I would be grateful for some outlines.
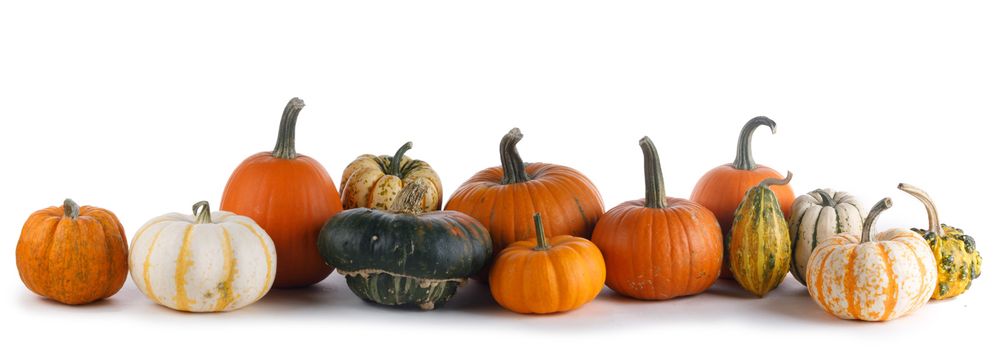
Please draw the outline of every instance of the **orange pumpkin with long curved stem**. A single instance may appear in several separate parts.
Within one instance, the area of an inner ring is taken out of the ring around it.
[[[326,220],[342,210],[340,196],[332,180],[322,165],[310,157],[297,153],[295,149],[295,127],[299,113],[304,106],[303,101],[294,97],[287,105],[283,114],[276,146],[272,152],[261,152],[248,158],[236,168],[225,188],[221,203],[221,209],[251,218],[271,236],[275,246],[278,260],[274,286],[278,288],[305,287],[320,282],[334,270],[325,264],[317,249],[317,240],[319,232]]]
[[[487,227],[493,240],[494,253],[498,253],[508,245],[517,241],[533,239],[532,215],[536,212],[541,212],[543,223],[550,231],[587,238],[591,236],[594,227],[603,212],[603,202],[597,189],[591,181],[580,172],[565,166],[542,163],[523,163],[516,146],[523,136],[518,128],[514,128],[500,141],[501,166],[488,168],[477,173],[458,188],[450,198],[445,209],[462,212],[475,218]]]
[[[750,119],[744,126],[739,136],[736,159],[732,163],[721,165],[711,170],[701,177],[695,186],[690,199],[704,206],[713,212],[724,232],[730,232],[734,216],[734,213],[748,190],[768,178],[783,178],[782,174],[771,168],[755,163],[751,151],[751,142],[753,133],[759,126],[767,126],[771,129],[772,133],[776,133],[776,123],[769,118],[761,116]],[[788,220],[795,197],[791,185],[770,186],[780,204],[782,212]],[[733,278],[728,266],[723,266],[721,277],[726,278]]]
[[[665,197],[662,173],[656,148],[647,136],[639,142],[644,154],[646,198],[625,202],[608,211],[601,219],[595,229],[592,241],[599,247],[605,259],[607,270],[607,285],[617,292],[633,298],[651,300],[662,300],[701,293],[712,285],[719,275],[723,260],[723,239],[719,225],[711,211],[696,203],[684,199]]]

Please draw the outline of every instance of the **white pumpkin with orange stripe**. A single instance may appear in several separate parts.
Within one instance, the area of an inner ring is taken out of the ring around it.
[[[828,313],[844,319],[858,319],[868,321],[887,321],[906,315],[926,304],[936,286],[937,272],[934,255],[922,237],[913,231],[902,229],[891,229],[872,237],[871,231],[875,221],[881,212],[892,205],[890,198],[885,198],[873,207],[863,225],[861,238],[849,233],[837,235],[825,240],[813,251],[807,266],[807,285],[810,296]]]
[[[195,312],[209,312],[235,310],[257,301],[270,290],[275,277],[276,257],[274,244],[266,232],[250,218],[223,211],[211,213],[207,202],[199,202],[193,206],[194,216],[177,213],[167,214],[148,221],[133,237],[129,257],[129,265],[132,279],[140,291],[157,303],[177,310]]]

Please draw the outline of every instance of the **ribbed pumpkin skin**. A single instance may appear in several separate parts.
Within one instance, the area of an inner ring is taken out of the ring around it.
[[[515,312],[527,314],[544,314],[569,311],[578,308],[594,299],[600,292],[604,286],[606,275],[604,260],[600,251],[592,242],[582,238],[565,235],[559,235],[547,240],[550,246],[547,250],[536,250],[536,240],[520,241],[512,244],[499,254],[492,267],[489,279],[491,291],[494,298],[502,307]]]
[[[426,194],[422,203],[422,210],[427,211],[440,210],[442,205],[442,185],[437,173],[424,161],[412,159],[406,156],[401,156],[400,167],[400,176],[391,173],[390,166],[393,156],[389,155],[376,156],[369,154],[365,154],[354,160],[344,171],[341,179],[342,203],[345,209],[362,208],[387,209],[405,185],[415,181],[427,181],[432,187]]]
[[[734,214],[748,190],[767,178],[780,178],[784,176],[771,168],[761,165],[752,170],[741,170],[734,168],[730,163],[715,168],[704,175],[696,184],[691,196],[691,200],[705,207],[713,213],[723,229],[723,234],[728,234],[733,225]],[[795,197],[791,185],[775,185],[770,187],[778,201],[782,212],[790,214]],[[724,264],[721,277],[731,278],[732,274],[728,266]]]
[[[728,252],[729,265],[735,279],[745,289],[758,297],[762,297],[778,286],[789,272],[791,245],[787,224],[775,194],[765,186],[755,186],[748,191],[745,198],[735,212],[733,226],[730,233],[725,240]]]
[[[789,227],[789,232],[792,237],[792,253],[790,270],[796,280],[805,285],[806,281],[805,272],[811,253],[820,242],[839,233],[850,233],[860,237],[863,222],[867,214],[867,210],[857,199],[845,192],[835,192],[828,189],[818,189],[796,198],[793,205]],[[824,191],[833,201],[833,206],[827,206],[818,191]]]
[[[837,235],[820,243],[810,258],[807,271],[807,285],[810,296],[828,313],[843,319],[856,319],[868,321],[882,321],[891,320],[910,313],[924,305],[930,298],[936,285],[937,275],[933,253],[921,236],[909,230],[894,229],[878,234],[873,241],[859,244],[860,239],[853,235]]]
[[[277,257],[274,244],[266,232],[249,218],[226,212],[213,212],[209,223],[197,223],[195,216],[172,213],[151,219],[134,234],[129,260],[132,278],[138,289],[152,301],[175,310],[191,312],[214,312],[235,310],[251,304],[263,297],[271,288],[275,279]]]
[[[16,249],[16,262],[20,277],[27,288],[37,294],[65,304],[76,305],[88,303],[109,297],[117,293],[124,284],[128,271],[127,259],[128,249],[123,227],[112,212],[96,207],[84,206],[79,208],[79,216],[75,219],[65,216],[63,207],[52,207],[34,212],[24,224]]]
[[[415,305],[425,309],[432,309],[451,298],[459,284],[483,268],[492,255],[492,244],[487,230],[473,218],[455,211],[437,211],[417,215],[360,208],[345,211],[331,218],[322,229],[318,244],[318,250],[328,264],[346,276],[351,290],[362,299],[386,305]]]
[[[560,232],[579,237],[589,238],[604,210],[603,201],[595,185],[580,172],[565,166],[542,163],[526,163],[525,168],[530,180],[521,183],[503,184],[503,167],[493,167],[478,172],[458,188],[446,204],[445,209],[463,212],[477,219],[488,229],[493,240],[494,249],[498,252],[513,242],[533,239],[532,215],[536,212],[541,213],[545,227],[551,232]]]
[[[644,199],[624,202],[605,213],[594,230],[593,242],[599,247],[604,257],[607,268],[607,285],[618,293],[634,298],[649,300],[662,300],[701,293],[712,285],[718,277],[723,261],[723,246],[721,230],[712,213],[696,203],[683,199],[666,197],[666,208],[646,208]]]
[[[278,261],[276,278],[274,286],[280,288],[302,287],[317,283],[327,277],[332,271],[323,261],[316,250],[317,235],[327,219],[342,210],[339,193],[324,167],[310,157],[299,155],[294,159],[274,158],[271,152],[262,152],[248,158],[234,171],[224,191],[221,203],[221,209],[251,218],[270,235],[277,250]]]
[[[920,229],[912,229],[924,237],[938,262],[938,283],[931,298],[940,300],[960,295],[969,289],[972,284],[972,280],[980,276],[982,259],[980,254],[976,249],[975,242],[973,238],[960,229],[945,225],[941,225],[945,235],[939,238],[935,233]]]

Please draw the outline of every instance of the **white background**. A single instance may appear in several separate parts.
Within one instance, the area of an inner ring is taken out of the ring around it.
[[[97,1],[56,3],[0,4],[0,147],[4,155],[0,197],[0,313],[6,340],[34,346],[77,344],[141,348],[235,345],[341,348],[396,344],[423,347],[521,347],[538,344],[598,347],[644,345],[651,348],[804,346],[837,348],[901,342],[921,346],[969,346],[995,339],[997,233],[995,219],[996,122],[1000,109],[1000,12],[991,1],[843,1],[827,5],[806,5],[801,1],[702,1],[687,5],[624,1],[431,1],[283,2],[279,5],[175,1],[158,5]],[[335,179],[350,160],[362,153],[391,153],[406,140],[415,142],[410,155],[430,162],[440,174],[447,194],[477,170],[499,164],[498,141],[514,125],[526,135],[519,148],[525,159],[571,165],[589,176],[601,190],[607,207],[643,196],[639,138],[648,134],[661,150],[668,194],[685,198],[702,173],[733,158],[738,130],[752,116],[767,115],[778,121],[778,134],[756,133],[754,147],[757,162],[793,172],[798,193],[823,186],[852,191],[868,204],[891,195],[897,205],[881,217],[879,228],[925,226],[925,215],[918,202],[894,188],[901,180],[923,187],[937,200],[945,223],[957,225],[974,235],[986,260],[985,273],[966,294],[950,301],[932,302],[911,316],[883,324],[842,321],[824,314],[792,277],[764,299],[752,298],[727,281],[698,296],[660,302],[631,301],[606,290],[592,303],[572,313],[541,317],[521,316],[498,308],[482,285],[471,284],[441,310],[426,313],[364,305],[335,274],[313,289],[273,292],[253,306],[230,313],[199,315],[171,311],[146,300],[130,281],[111,299],[84,307],[67,307],[35,297],[18,280],[13,251],[22,223],[33,210],[60,204],[64,197],[116,211],[130,237],[146,219],[208,199],[216,206],[229,173],[249,154],[272,149],[283,105],[293,95],[307,101],[299,122],[298,150],[322,162]]]

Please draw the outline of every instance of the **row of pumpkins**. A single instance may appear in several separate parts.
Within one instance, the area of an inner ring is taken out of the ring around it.
[[[15,254],[23,283],[37,294],[68,304],[83,304],[112,296],[123,286],[128,271],[139,290],[152,300],[173,309],[196,312],[233,310],[257,301],[272,287],[291,288],[316,284],[337,268],[355,294],[366,300],[385,305],[414,305],[429,310],[448,300],[469,277],[488,281],[493,298],[503,307],[519,313],[549,313],[573,310],[594,299],[605,284],[621,295],[644,300],[664,300],[703,292],[720,277],[733,278],[747,291],[761,297],[778,286],[790,271],[824,310],[844,319],[889,320],[912,312],[932,298],[943,299],[962,294],[980,274],[981,259],[972,238],[959,229],[939,224],[935,207],[925,192],[904,183],[899,188],[923,202],[929,215],[929,230],[894,229],[877,233],[872,226],[881,212],[892,205],[888,197],[868,211],[850,194],[818,189],[795,199],[789,183],[791,178],[752,161],[750,141],[755,128],[766,125],[774,132],[776,123],[765,117],[752,118],[741,131],[736,160],[709,171],[696,186],[690,200],[666,197],[657,149],[648,137],[639,141],[644,157],[646,198],[622,203],[606,212],[596,186],[581,173],[564,165],[523,162],[516,147],[523,135],[515,127],[500,142],[501,166],[480,171],[459,187],[442,210],[442,187],[436,172],[426,163],[403,155],[413,145],[406,143],[392,156],[361,155],[344,170],[339,192],[321,164],[294,149],[296,119],[304,103],[295,97],[285,107],[274,151],[254,154],[237,167],[225,188],[219,213],[210,211],[208,202],[195,203],[192,216],[175,213],[151,219],[134,234],[130,250],[122,226],[112,212],[67,201],[61,206],[36,211],[25,223]]]

